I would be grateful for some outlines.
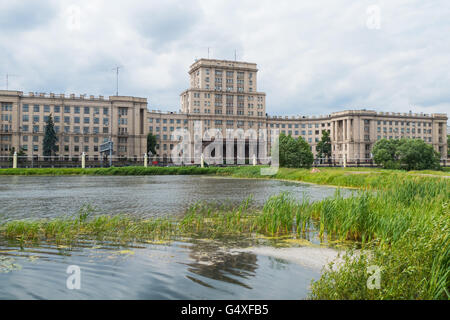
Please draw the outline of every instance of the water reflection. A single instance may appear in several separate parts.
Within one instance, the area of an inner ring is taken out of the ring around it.
[[[251,253],[236,253],[224,250],[224,248],[214,243],[208,243],[203,241],[199,242],[194,240],[193,244],[190,248],[189,257],[194,261],[186,264],[189,268],[187,270],[192,273],[199,276],[210,279],[229,283],[241,286],[251,290],[251,286],[242,281],[253,275],[254,276],[258,267],[256,255]],[[208,287],[213,288],[215,287],[193,276],[188,276],[189,279],[195,282]]]
[[[235,205],[239,204],[252,195],[255,206],[261,206],[270,196],[289,191],[294,197],[300,199],[307,197],[313,201],[334,195],[336,188],[272,180],[240,179],[210,177],[206,176],[58,176],[54,177],[38,176],[0,176],[0,220],[28,218],[41,218],[75,214],[85,204],[91,204],[102,214],[110,214],[127,213],[143,217],[150,217],[184,213],[187,208],[197,202],[203,201]]]
[[[246,252],[236,252],[223,242],[217,241],[193,240],[168,244],[135,244],[125,247],[118,244],[86,241],[77,246],[69,247],[59,247],[44,243],[30,247],[21,247],[16,243],[0,243],[0,299],[298,299],[306,297],[310,280],[319,275],[319,270],[313,270],[281,260]],[[65,285],[67,277],[66,268],[70,265],[79,265],[82,271],[82,290],[68,290]],[[292,287],[292,279],[295,279],[296,285]]]

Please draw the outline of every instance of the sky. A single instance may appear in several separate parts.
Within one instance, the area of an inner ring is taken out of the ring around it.
[[[268,115],[321,115],[343,110],[358,109],[400,112],[450,113],[450,1],[446,0],[379,0],[250,1],[244,0],[210,1],[152,1],[104,1],[24,0],[14,1],[0,0],[0,89],[6,89],[6,74],[9,74],[9,89],[30,92],[46,92],[111,96],[116,93],[116,74],[113,68],[119,66],[119,95],[147,97],[149,109],[176,111],[180,109],[179,94],[189,86],[188,68],[196,59],[208,57],[208,47],[210,58],[234,60],[236,51],[237,60],[258,63],[258,90],[266,93],[266,107]]]

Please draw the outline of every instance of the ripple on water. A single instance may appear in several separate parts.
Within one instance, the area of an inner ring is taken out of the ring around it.
[[[289,192],[298,199],[305,197],[315,200],[321,199],[333,195],[336,189],[332,187],[272,180],[220,178],[203,176],[57,176],[53,177],[39,176],[0,176],[0,201],[2,205],[0,209],[0,219],[41,218],[75,214],[85,204],[91,204],[101,213],[109,214],[128,213],[143,217],[162,216],[172,214],[182,214],[191,205],[199,201],[238,204],[252,195],[255,206],[261,206],[270,196],[285,192]]]
[[[0,245],[0,257],[11,259],[10,263],[20,264],[20,268],[4,273],[0,273],[0,299],[300,299],[306,297],[311,279],[319,276],[320,270],[299,265],[279,258],[253,252],[237,252],[221,244],[207,243],[201,240],[191,242],[174,242],[169,245],[142,244],[132,247],[109,246],[92,244],[92,248],[59,248],[48,245],[38,246],[34,248],[4,247]],[[67,275],[66,270],[69,265],[78,265],[81,270],[81,290],[69,290],[66,286]]]

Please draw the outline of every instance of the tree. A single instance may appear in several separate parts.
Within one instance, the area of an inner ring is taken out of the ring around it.
[[[435,169],[439,169],[440,165],[440,154],[434,150],[434,148],[420,139],[404,139],[400,145],[398,146],[396,154],[398,158],[401,167],[407,170],[416,170]]]
[[[149,133],[147,137],[147,154],[150,150],[154,156],[155,154],[156,156],[156,145],[157,143],[156,136],[155,136],[151,133]]]
[[[296,168],[301,167],[310,167],[314,160],[314,158],[309,145],[302,137],[295,139],[290,136],[291,135],[287,136],[282,132],[279,137],[279,152],[280,166],[285,167],[292,167]]]
[[[408,139],[392,140],[382,139],[376,143],[373,149],[374,159],[376,163],[387,169],[423,170],[426,169],[438,169],[439,167],[440,154],[434,150],[432,146],[419,139]]]
[[[318,143],[316,147],[317,155],[318,158],[324,158],[329,159],[331,156],[332,150],[331,143],[330,134],[327,130],[323,130],[322,133],[322,137],[320,141]]]
[[[396,154],[397,148],[401,140],[394,140],[382,139],[377,141],[374,146],[372,151],[373,155],[374,161],[381,166],[386,169],[394,169],[399,168],[398,158]]]
[[[45,133],[43,143],[43,155],[47,157],[54,155],[56,151],[56,140],[57,142],[56,132],[55,132],[53,119],[51,114],[50,114],[46,123],[45,129]]]

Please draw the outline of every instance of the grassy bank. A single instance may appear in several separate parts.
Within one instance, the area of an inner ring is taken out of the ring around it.
[[[84,168],[86,169],[78,168],[19,168],[15,169],[11,168],[4,169],[0,169],[0,175],[48,175],[52,176],[63,175],[187,175],[210,174],[215,174],[219,168],[217,167],[213,167],[203,168],[194,166],[180,167],[156,167],[131,166],[127,167],[94,168]]]
[[[34,168],[26,169],[22,168],[14,169],[0,169],[0,175],[117,175],[212,175],[233,177],[240,178],[253,178],[276,179],[309,182],[318,184],[349,187],[379,189],[380,188],[389,188],[405,181],[431,181],[435,180],[436,176],[444,178],[450,176],[450,173],[439,171],[421,171],[409,172],[397,170],[386,170],[374,168],[320,168],[320,172],[312,173],[310,169],[296,169],[280,168],[276,174],[272,176],[262,176],[260,173],[261,166],[229,167],[212,167],[202,168],[193,166],[189,167],[147,167],[138,166],[132,167],[90,168],[85,169],[77,168]]]
[[[200,204],[192,207],[181,219],[158,219],[142,220],[127,216],[92,216],[89,208],[83,208],[76,217],[63,219],[32,221],[11,221],[0,226],[0,237],[20,242],[24,245],[33,241],[48,241],[69,244],[85,238],[112,241],[161,240],[197,237],[201,238],[220,239],[232,236],[254,238],[258,235],[304,237],[309,230],[318,230],[320,238],[357,244],[361,254],[354,256],[350,250],[344,257],[344,264],[338,269],[330,265],[318,280],[313,283],[310,297],[314,299],[448,299],[450,282],[450,183],[448,179],[418,177],[392,171],[390,183],[381,173],[365,182],[380,187],[374,192],[362,190],[352,197],[344,198],[337,193],[334,197],[318,202],[298,201],[284,194],[270,198],[261,210],[256,211],[244,203],[238,208],[230,208]],[[378,266],[382,269],[380,290],[367,288],[368,270],[369,266]],[[322,172],[325,180],[342,179],[331,173]],[[303,174],[282,170],[280,174],[297,177]],[[362,181],[350,179],[353,184]]]

